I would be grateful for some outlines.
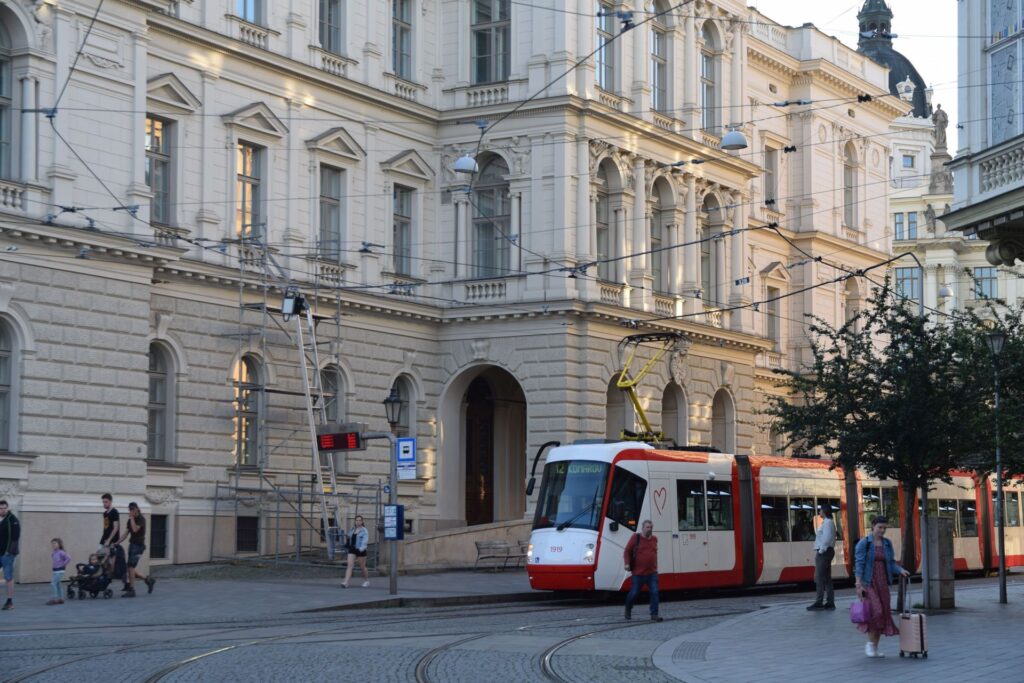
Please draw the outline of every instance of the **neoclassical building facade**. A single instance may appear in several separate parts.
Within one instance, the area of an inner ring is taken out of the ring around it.
[[[16,0],[0,5],[3,137],[0,191],[0,491],[24,522],[27,548],[60,534],[82,555],[98,537],[100,493],[139,502],[151,520],[150,563],[187,563],[240,552],[291,552],[301,541],[302,521],[282,521],[274,490],[296,490],[310,475],[297,345],[278,308],[284,286],[298,286],[317,315],[319,358],[330,418],[386,429],[381,401],[395,387],[405,406],[397,431],[418,438],[417,477],[398,486],[413,538],[480,525],[521,525],[531,510],[524,486],[537,447],[549,440],[615,437],[635,420],[616,385],[619,340],[636,331],[680,331],[688,340],[645,380],[639,393],[655,423],[677,442],[740,452],[773,453],[780,445],[757,415],[765,393],[779,390],[772,370],[807,360],[806,315],[838,321],[859,307],[868,283],[845,272],[873,267],[888,256],[889,124],[907,109],[888,96],[888,70],[811,26],[783,27],[740,2],[638,3],[483,0],[311,1],[288,4],[241,0],[107,3],[92,25],[93,3]],[[387,450],[377,443],[340,460],[341,490],[352,497],[387,478]],[[22,557],[19,579],[45,579],[45,559]],[[746,149],[720,149],[729,130],[743,133]],[[453,170],[467,154],[478,168],[471,176]]]

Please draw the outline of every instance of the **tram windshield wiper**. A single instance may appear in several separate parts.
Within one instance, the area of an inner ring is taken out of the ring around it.
[[[570,527],[571,525],[582,517],[596,508],[598,503],[598,496],[599,490],[595,490],[594,497],[592,503],[568,520],[557,525],[556,528],[557,531],[562,531],[566,528]]]

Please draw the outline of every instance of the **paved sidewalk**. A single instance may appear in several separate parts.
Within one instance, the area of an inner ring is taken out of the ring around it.
[[[266,578],[247,576],[241,579],[163,578],[158,574],[154,592],[148,595],[141,585],[137,598],[120,598],[121,581],[112,582],[114,597],[66,601],[64,605],[48,606],[49,584],[21,584],[16,587],[15,610],[0,612],[0,631],[50,626],[169,623],[186,624],[266,620],[287,621],[289,615],[310,610],[394,605],[396,596],[389,595],[387,577],[371,576],[371,587],[362,588],[356,579],[347,590],[340,587],[342,576],[322,578],[285,578],[267,569]],[[502,572],[459,571],[399,577],[397,597],[409,606],[420,606],[426,601],[455,601],[494,600],[497,595],[508,596],[509,601],[544,599],[552,596],[531,591],[525,570]]]
[[[947,681],[985,680],[1024,681],[1024,652],[1021,629],[1024,624],[1024,581],[1017,580],[1008,586],[1008,605],[998,605],[998,585],[966,586],[958,584],[956,593],[957,609],[929,615],[927,623],[929,654],[928,659],[899,658],[899,637],[882,638],[881,649],[885,659],[870,659],[864,655],[865,638],[848,619],[852,596],[837,601],[837,611],[807,612],[807,601],[777,603],[710,628],[670,639],[654,650],[654,665],[677,680],[693,683],[748,681],[850,681],[854,680]],[[920,601],[920,585],[913,585],[912,596]]]

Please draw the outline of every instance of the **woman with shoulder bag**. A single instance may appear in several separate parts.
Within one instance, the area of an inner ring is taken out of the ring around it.
[[[347,565],[345,578],[341,586],[347,589],[352,576],[354,566],[358,562],[361,568],[364,579],[362,587],[370,587],[366,562],[368,539],[368,532],[365,527],[363,517],[357,514],[354,521],[354,526],[349,534],[348,547]]]
[[[887,528],[887,518],[880,516],[872,518],[871,534],[860,540],[856,545],[854,567],[856,591],[859,598],[867,603],[869,608],[869,616],[866,622],[856,624],[859,631],[867,633],[868,639],[865,648],[865,654],[869,657],[881,657],[885,656],[879,651],[879,642],[881,635],[891,636],[898,635],[899,631],[893,621],[891,610],[889,584],[893,578],[901,575],[909,577],[909,572],[895,562],[893,545],[884,535]]]

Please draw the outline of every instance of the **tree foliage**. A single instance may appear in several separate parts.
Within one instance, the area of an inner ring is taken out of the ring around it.
[[[938,324],[921,315],[917,305],[890,289],[888,281],[873,292],[866,308],[837,328],[818,318],[811,324],[811,363],[806,367],[791,371],[782,370],[789,396],[769,398],[768,415],[775,420],[775,428],[788,435],[789,445],[826,454],[842,468],[860,468],[872,477],[899,481],[904,489],[904,519],[915,519],[914,491],[934,480],[949,481],[952,469],[992,470],[994,466],[993,359],[985,343],[981,318],[972,312],[947,317]],[[1002,384],[1001,425],[1021,424],[1022,398],[1019,388],[1024,387],[1024,324],[1019,310],[1002,316],[991,314],[997,327],[1007,332],[1010,340],[999,359]],[[1020,466],[1020,430],[1002,429],[1004,463]],[[909,567],[915,566],[912,524],[904,524],[903,562]]]

